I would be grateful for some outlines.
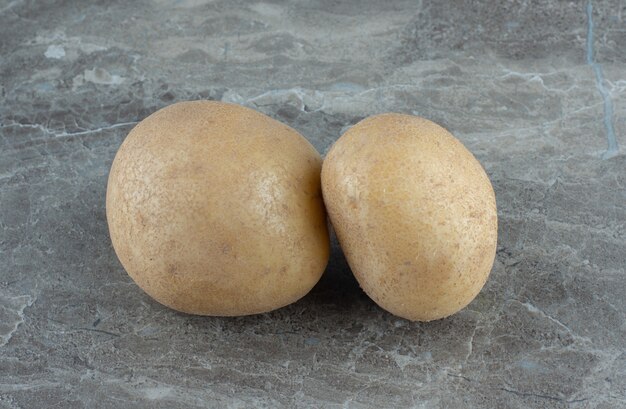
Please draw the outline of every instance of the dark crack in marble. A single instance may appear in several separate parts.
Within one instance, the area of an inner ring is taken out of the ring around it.
[[[626,4],[619,0],[585,2],[545,1],[309,1],[143,0],[135,2],[0,0],[0,407],[125,408],[246,408],[461,408],[626,408],[626,179],[626,54]],[[489,283],[470,306],[451,318],[429,323],[410,323],[383,312],[360,290],[335,242],[326,275],[308,296],[287,308],[259,316],[235,318],[194,317],[176,313],[149,299],[125,274],[110,245],[104,209],[107,174],[115,152],[132,126],[162,106],[188,99],[224,100],[251,106],[300,130],[323,154],[344,130],[370,114],[393,111],[422,115],[448,127],[478,156],[494,183],[499,208],[500,232],[497,256]],[[617,150],[608,156],[607,121],[612,124]],[[590,16],[594,37],[588,42]]]

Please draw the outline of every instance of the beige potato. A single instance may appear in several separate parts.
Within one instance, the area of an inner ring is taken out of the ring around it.
[[[194,314],[221,316],[235,316],[266,312],[292,303],[308,293],[321,277],[329,258],[329,241],[320,185],[321,157],[312,145],[293,129],[258,112],[238,105],[206,101],[176,103],[151,115],[137,125],[122,144],[114,160],[109,177],[106,201],[107,218],[113,246],[122,264],[134,281],[154,299],[176,310]]]
[[[445,129],[434,123],[420,117],[398,114],[384,114],[367,118],[349,129],[332,147],[324,162],[322,172],[322,189],[328,213],[351,269],[363,289],[379,306],[396,315],[410,320],[427,321],[443,318],[461,310],[475,298],[488,278],[495,256],[497,237],[497,215],[494,191],[486,173],[471,153]]]

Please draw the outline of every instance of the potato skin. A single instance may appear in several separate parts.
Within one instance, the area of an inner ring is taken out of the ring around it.
[[[292,303],[308,293],[321,277],[329,258],[329,240],[320,184],[321,157],[312,145],[293,129],[258,112],[238,105],[207,101],[180,102],[159,110],[142,121],[131,131],[117,152],[110,171],[106,200],[107,221],[114,249],[126,271],[145,292],[164,305],[186,313],[219,316],[237,316],[266,312]]]
[[[495,257],[497,238],[497,212],[494,192],[488,177],[480,164],[466,148],[446,130],[433,122],[414,116],[390,113],[369,117],[352,127],[333,145],[324,162],[322,172],[322,189],[328,214],[351,269],[363,289],[379,306],[396,315],[414,321],[428,321],[446,317],[464,308],[475,298],[488,278]]]

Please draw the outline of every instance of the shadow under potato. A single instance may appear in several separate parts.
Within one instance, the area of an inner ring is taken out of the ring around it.
[[[355,321],[357,315],[362,316],[364,312],[379,314],[379,307],[362,291],[352,273],[335,237],[331,239],[331,253],[327,267],[319,282],[314,286],[310,292],[299,300],[287,306],[265,313],[239,317],[211,317],[195,316],[172,311],[192,323],[202,326],[205,320],[219,320],[222,326],[256,325],[259,321],[270,320],[276,321],[287,320],[293,323],[299,321],[317,321],[329,319],[329,323],[338,319],[350,322]]]
[[[190,326],[197,329],[206,328],[207,324],[219,323],[222,330],[241,331],[243,326],[252,329],[256,336],[271,336],[303,330],[303,340],[309,336],[314,336],[322,338],[331,337],[343,332],[358,329],[357,333],[365,327],[375,328],[375,332],[384,333],[391,336],[400,332],[414,333],[424,331],[432,332],[428,338],[445,340],[449,335],[456,336],[471,329],[476,322],[478,313],[469,308],[450,317],[429,322],[412,322],[395,316],[379,307],[360,287],[351,270],[334,234],[331,234],[331,254],[326,270],[317,285],[304,297],[292,304],[267,313],[238,317],[220,317],[194,316],[170,310],[172,314],[180,316]],[[493,303],[489,301],[485,303],[486,308]],[[490,296],[498,296],[490,291]],[[415,340],[419,346],[419,336]]]

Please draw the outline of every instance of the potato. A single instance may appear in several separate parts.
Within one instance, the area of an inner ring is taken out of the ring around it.
[[[351,128],[333,145],[324,162],[322,172],[322,188],[327,211],[349,265],[362,288],[379,306],[396,315],[410,320],[427,321],[443,318],[461,310],[475,298],[488,278],[494,259],[497,239],[497,215],[494,191],[484,170],[471,153],[445,129],[427,119],[401,114],[384,114],[367,118]]]
[[[107,219],[113,246],[123,266],[135,282],[147,293],[162,304],[186,313],[219,316],[235,316],[266,312],[292,303],[307,294],[321,277],[329,258],[329,240],[320,184],[321,157],[312,145],[293,129],[256,111],[236,105],[209,101],[175,103],[147,117],[132,130],[117,152],[109,176],[106,200]]]

